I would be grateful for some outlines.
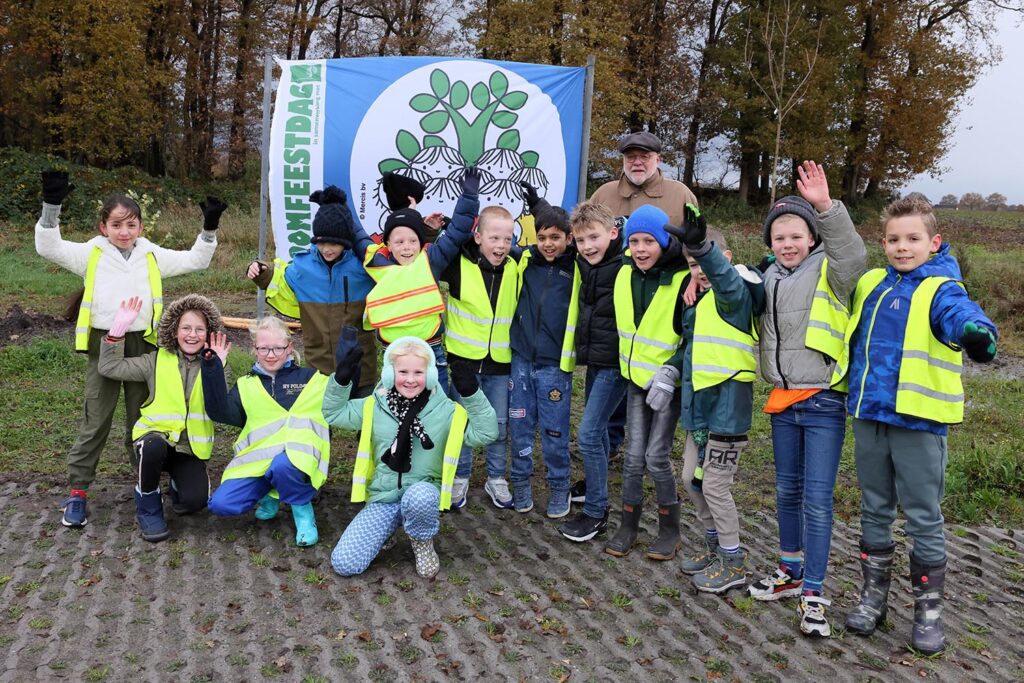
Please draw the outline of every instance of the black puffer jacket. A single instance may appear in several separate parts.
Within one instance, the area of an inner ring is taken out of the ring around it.
[[[592,266],[581,256],[576,257],[581,276],[580,309],[575,338],[578,364],[602,367],[618,367],[618,341],[613,296],[615,280],[622,265],[623,238],[621,233],[610,244],[601,262]]]

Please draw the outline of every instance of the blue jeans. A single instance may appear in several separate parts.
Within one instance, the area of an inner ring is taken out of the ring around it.
[[[316,490],[312,485],[308,476],[293,465],[283,451],[274,458],[265,474],[261,476],[226,480],[215,490],[209,500],[208,506],[211,513],[220,516],[231,516],[243,514],[255,507],[259,500],[273,489],[277,490],[281,501],[294,506],[305,505],[313,500]]]
[[[481,388],[496,414],[498,426],[498,439],[485,447],[485,459],[489,478],[504,478],[506,473],[507,453],[507,433],[510,377],[506,375],[488,375],[478,374],[477,378]],[[472,449],[464,445],[461,452],[456,474],[457,478],[468,479],[472,471]],[[461,397],[455,387],[450,385],[450,394],[452,399],[461,403]]]
[[[368,503],[353,519],[345,530],[331,554],[331,564],[335,571],[342,576],[352,576],[364,572],[387,541],[401,524],[411,539],[426,540],[433,538],[439,532],[439,509],[440,493],[436,486],[428,482],[421,481],[409,486],[400,500],[392,503]]]
[[[438,380],[438,385],[444,394],[449,395],[449,374],[447,358],[443,340],[440,340],[435,343],[431,343],[430,346],[434,353],[437,370]]]
[[[511,478],[513,485],[528,483],[533,473],[533,447],[537,429],[541,429],[541,449],[547,471],[547,482],[551,491],[568,491],[570,462],[569,451],[570,404],[572,384],[572,374],[553,366],[537,366],[514,352],[511,364],[511,393],[509,401],[509,429],[512,447]]]
[[[625,393],[626,381],[617,367],[604,367],[588,366],[585,379],[586,401],[577,434],[577,440],[583,461],[586,484],[586,501],[582,512],[593,518],[602,518],[608,512],[608,458],[611,451],[609,432],[610,419],[617,409]]]
[[[627,417],[627,402],[624,390],[621,398],[609,419],[607,429],[609,440],[609,453],[615,452],[619,450],[624,442],[625,438]]]
[[[773,449],[776,474],[777,512],[781,550],[785,552],[804,552],[804,579],[812,583],[824,581],[830,550],[833,516],[833,495],[845,432],[846,421],[845,396],[839,392],[824,390],[771,416]]]

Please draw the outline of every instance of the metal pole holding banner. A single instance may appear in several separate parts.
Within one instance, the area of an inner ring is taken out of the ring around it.
[[[271,98],[273,66],[273,54],[269,50],[264,53],[264,83],[262,121],[261,150],[261,173],[258,258],[262,261],[265,257],[267,242],[267,219],[269,200],[269,156],[271,116]],[[266,291],[260,288],[257,293],[256,314],[257,321],[264,316]]]
[[[580,168],[577,203],[584,201],[586,197],[589,160],[589,153],[591,126],[592,106],[594,83],[595,58],[592,54],[587,57],[583,114],[583,130],[582,134]]]

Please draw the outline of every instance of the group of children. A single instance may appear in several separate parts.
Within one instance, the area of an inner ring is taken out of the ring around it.
[[[387,175],[381,183],[392,209],[379,244],[354,224],[342,191],[329,187],[310,198],[321,205],[313,223],[312,247],[288,262],[253,262],[247,271],[278,311],[302,320],[308,368],[300,366],[285,324],[265,317],[254,330],[255,364],[228,392],[224,369],[228,344],[216,307],[201,295],[187,295],[162,311],[161,277],[208,266],[223,203],[208,197],[203,232],[190,252],[163,250],[142,238],[142,213],[132,200],[115,196],[101,213],[100,236],[83,245],[61,240],[57,224],[61,202],[72,188],[65,173],[44,173],[44,209],[36,230],[37,251],[86,279],[75,345],[90,354],[83,428],[68,458],[72,492],[63,509],[65,526],[86,524],[86,497],[122,382],[125,388],[139,525],[147,541],[166,539],[159,475],[170,472],[172,509],[182,515],[209,506],[214,515],[240,514],[255,507],[257,519],[271,519],[283,499],[292,509],[299,546],[318,542],[312,502],[329,469],[329,424],[361,432],[352,483],[352,502],[366,502],[332,551],[332,566],[346,577],[363,572],[401,525],[410,539],[420,576],[433,576],[440,566],[432,543],[442,510],[466,505],[474,447],[486,448],[486,492],[495,506],[525,513],[533,509],[534,445],[538,430],[547,479],[546,515],[554,520],[570,513],[570,403],[574,368],[586,366],[584,406],[577,433],[587,492],[582,510],[557,528],[569,540],[586,542],[605,532],[608,519],[609,421],[625,394],[629,440],[623,465],[620,521],[604,552],[624,557],[635,544],[642,515],[645,471],[653,481],[659,533],[645,552],[653,560],[673,560],[681,546],[679,492],[671,457],[677,426],[685,432],[682,481],[706,534],[680,566],[699,590],[718,594],[747,583],[732,488],[752,420],[754,377],[758,373],[774,386],[764,410],[771,415],[780,542],[780,566],[747,589],[759,601],[797,596],[802,633],[829,636],[823,592],[831,536],[832,498],[848,411],[853,417],[862,504],[863,589],[859,605],[846,617],[847,630],[868,635],[884,618],[895,549],[891,534],[897,502],[907,510],[915,604],[913,646],[924,653],[942,650],[941,604],[946,560],[940,507],[948,425],[963,420],[960,349],[982,363],[995,357],[996,327],[968,297],[927,202],[908,198],[892,204],[882,219],[888,268],[865,272],[866,252],[843,205],[830,198],[824,171],[812,161],[799,166],[799,194],[776,201],[764,223],[764,241],[773,254],[757,268],[734,265],[725,238],[689,203],[678,227],[656,206],[641,206],[620,227],[605,206],[583,201],[569,215],[523,183],[538,242],[523,250],[513,243],[514,217],[498,205],[479,209],[480,173],[468,168],[452,219],[416,212],[424,188],[407,177]],[[210,495],[205,463],[212,451],[214,420],[242,428],[220,487]],[[375,337],[386,349],[378,382]]]

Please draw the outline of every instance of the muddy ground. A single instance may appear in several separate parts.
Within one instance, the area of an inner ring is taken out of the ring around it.
[[[358,508],[347,502],[348,482],[329,482],[317,507],[322,542],[314,548],[295,548],[293,526],[286,510],[275,520],[258,524],[250,517],[219,521],[205,513],[177,519],[168,508],[172,540],[148,545],[136,532],[130,480],[100,481],[90,492],[90,523],[82,530],[64,529],[59,522],[64,482],[0,473],[0,681],[68,680],[227,681],[255,680],[306,681],[588,680],[631,681],[721,680],[726,681],[989,681],[1024,680],[1024,569],[1017,545],[1024,531],[948,527],[950,570],[946,617],[949,652],[927,660],[907,650],[913,604],[903,545],[886,628],[867,639],[842,633],[842,617],[858,598],[857,527],[837,521],[827,593],[832,600],[833,638],[807,639],[799,635],[794,601],[755,603],[736,590],[724,598],[696,593],[673,562],[656,563],[636,551],[621,560],[602,554],[600,543],[572,544],[556,533],[557,522],[543,517],[544,483],[536,485],[538,508],[526,515],[494,509],[476,480],[466,509],[445,515],[437,544],[443,568],[432,582],[416,577],[407,538],[381,555],[363,576],[346,579],[333,575],[329,562],[330,549]],[[750,576],[756,579],[775,563],[775,517],[758,512],[741,520]],[[70,323],[13,308],[0,322],[0,344],[22,343],[36,335],[69,332]],[[657,522],[648,510],[638,548],[653,540]],[[688,550],[699,534],[684,502],[685,535]],[[1011,360],[1006,371],[1017,374],[1021,362]],[[231,334],[244,347],[246,332]]]
[[[170,519],[173,540],[153,546],[136,533],[129,482],[105,482],[90,491],[90,522],[82,531],[62,528],[57,507],[65,488],[57,483],[0,483],[0,598],[0,681],[59,680],[235,681],[248,680],[510,680],[676,681],[680,679],[754,681],[991,681],[1020,680],[1024,666],[1024,593],[1016,548],[1019,531],[949,528],[950,570],[946,620],[950,650],[943,656],[924,660],[906,649],[913,603],[903,554],[890,602],[889,626],[868,639],[844,634],[838,628],[857,594],[856,529],[840,523],[836,530],[827,593],[832,599],[833,639],[806,639],[798,633],[794,602],[754,603],[735,590],[724,598],[694,592],[673,562],[655,563],[636,551],[619,560],[602,554],[600,544],[572,544],[558,536],[555,523],[536,510],[526,515],[494,509],[477,485],[465,510],[445,515],[437,544],[443,563],[437,579],[427,582],[415,576],[409,542],[403,537],[360,577],[344,579],[330,572],[329,550],[357,509],[344,501],[345,487],[329,486],[317,507],[322,543],[306,550],[295,547],[289,515],[261,524],[248,517],[221,521],[206,514]],[[742,521],[750,569],[767,570],[774,560],[775,520],[752,514]],[[656,521],[647,513],[639,547],[653,539]],[[698,530],[686,519],[686,540],[696,539]]]

